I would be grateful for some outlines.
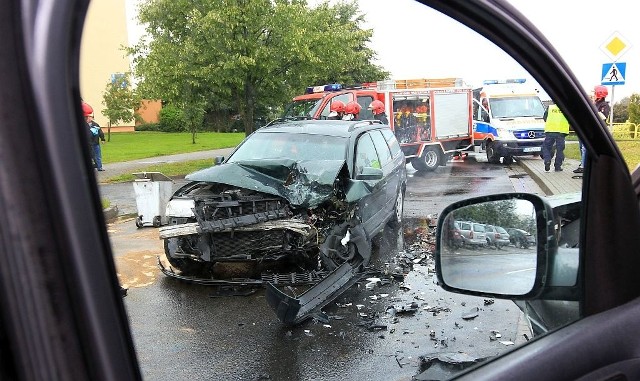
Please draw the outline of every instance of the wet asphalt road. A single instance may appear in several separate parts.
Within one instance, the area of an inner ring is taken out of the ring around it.
[[[445,292],[434,283],[433,264],[428,255],[432,245],[413,241],[418,233],[427,229],[427,218],[436,216],[443,207],[454,201],[472,196],[522,190],[541,193],[532,180],[523,175],[516,165],[507,168],[468,158],[465,162],[450,163],[433,173],[419,174],[411,169],[405,204],[406,223],[402,231],[387,231],[376,240],[377,257],[373,262],[374,270],[396,267],[395,261],[408,255],[417,262],[402,283],[393,281],[368,290],[364,279],[324,309],[329,318],[329,323],[309,321],[295,327],[283,327],[266,303],[262,289],[244,296],[227,296],[217,288],[187,284],[165,277],[157,268],[157,256],[162,256],[163,249],[155,228],[136,229],[133,218],[108,225],[120,280],[129,290],[125,303],[144,380],[410,380],[422,371],[420,357],[451,353],[473,359],[490,357],[511,349],[509,342],[521,342],[523,332],[518,308],[511,301],[489,300]],[[122,213],[135,212],[135,197],[131,183],[110,186],[100,185],[103,196],[114,199]],[[413,312],[401,313],[414,302]],[[434,365],[429,371],[434,372],[442,369]],[[379,271],[376,276],[391,280]],[[249,290],[235,290],[240,294]]]

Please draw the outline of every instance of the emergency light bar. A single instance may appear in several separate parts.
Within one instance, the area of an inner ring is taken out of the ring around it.
[[[340,84],[326,84],[328,85],[323,85],[317,86],[307,87],[306,92],[306,94],[318,93],[322,92],[331,91],[338,91],[342,89],[342,85]]]
[[[526,79],[522,78],[518,79],[514,79],[498,80],[486,80],[482,83],[485,85],[497,84],[516,83],[525,83],[526,81]]]

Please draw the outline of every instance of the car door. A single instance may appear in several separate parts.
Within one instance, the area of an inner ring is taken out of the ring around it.
[[[369,171],[379,172],[380,178],[359,180],[365,182],[370,193],[359,200],[359,209],[365,231],[370,235],[374,234],[384,223],[387,212],[386,208],[387,202],[386,184],[388,179],[385,177],[377,151],[370,132],[366,132],[358,136],[355,147],[355,176],[357,180],[360,175]]]
[[[393,159],[390,149],[380,130],[371,131],[370,137],[371,136],[378,154],[383,172],[386,202],[385,211],[387,215],[392,215],[398,193],[400,190],[401,169],[397,161]]]
[[[514,8],[506,2],[491,3],[455,1],[451,2],[424,1],[428,4],[479,32],[502,48],[527,69],[562,110],[580,137],[589,147],[587,170],[583,180],[583,198],[580,267],[578,280],[581,320],[536,339],[517,349],[469,371],[456,379],[481,380],[510,379],[527,380],[594,379],[637,378],[640,368],[635,355],[640,349],[640,339],[626,334],[639,328],[638,318],[640,311],[640,279],[629,270],[638,268],[640,257],[628,253],[636,252],[640,244],[637,232],[640,227],[640,214],[638,208],[638,187],[634,188],[629,172],[616,146],[603,123],[599,120],[594,106],[569,68],[556,51],[532,24]],[[603,213],[605,209],[614,213]]]

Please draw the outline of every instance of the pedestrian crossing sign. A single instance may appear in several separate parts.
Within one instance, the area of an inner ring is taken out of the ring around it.
[[[624,85],[625,81],[626,73],[626,63],[622,62],[615,62],[611,63],[607,63],[603,64],[602,69],[601,85]]]

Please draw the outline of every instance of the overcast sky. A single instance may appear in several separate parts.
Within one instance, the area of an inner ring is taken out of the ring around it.
[[[378,52],[378,64],[391,72],[394,79],[456,77],[465,79],[470,85],[476,85],[487,79],[528,77],[521,67],[489,42],[463,26],[413,0],[358,0],[361,11],[366,15],[367,27],[375,30],[371,47]],[[602,51],[601,46],[615,33],[619,33],[631,48],[616,61],[626,63],[625,84],[615,86],[614,101],[634,93],[640,92],[640,19],[631,8],[632,2],[625,0],[534,0],[510,0],[551,42],[562,55],[587,92],[602,81],[602,65],[613,61]],[[134,21],[136,0],[126,0],[129,18]],[[139,38],[140,30],[130,26],[130,43]],[[319,0],[309,0],[309,4],[316,4]]]
[[[484,79],[528,77],[520,66],[486,40],[463,26],[453,23],[446,17],[412,0],[359,0],[360,9],[365,13],[368,26],[374,30],[372,46],[378,53],[378,63],[391,72],[393,78],[438,77],[446,76],[461,77],[474,85]],[[632,2],[619,0],[599,1],[589,0],[573,1],[551,0],[510,0],[549,40],[563,57],[585,89],[589,91],[602,80],[602,64],[613,62],[600,47],[617,31],[631,47],[617,61],[626,63],[625,84],[615,86],[615,102],[633,93],[640,93],[640,19],[630,8]]]

